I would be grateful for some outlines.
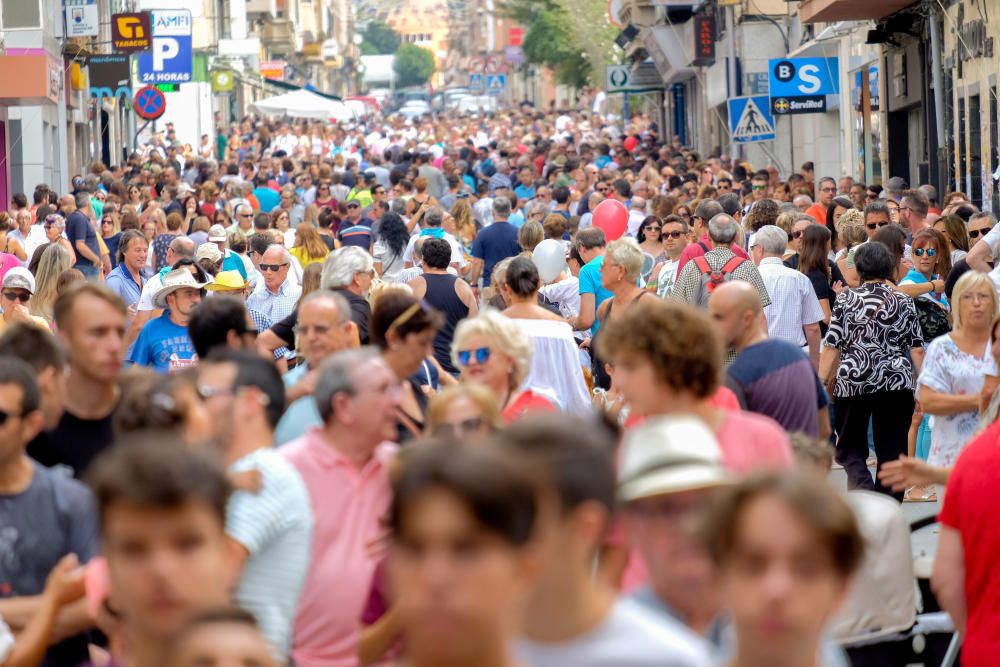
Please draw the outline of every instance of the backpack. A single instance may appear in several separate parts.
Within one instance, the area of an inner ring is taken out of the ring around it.
[[[704,256],[698,256],[690,260],[695,263],[701,274],[701,282],[693,304],[701,308],[707,308],[709,299],[712,293],[718,286],[731,279],[731,275],[746,259],[736,256],[729,259],[720,271],[716,272],[711,267]]]

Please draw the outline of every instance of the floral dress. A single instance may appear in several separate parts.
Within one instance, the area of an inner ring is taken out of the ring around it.
[[[985,374],[996,375],[997,369],[991,351],[991,346],[988,341],[983,356],[977,357],[962,351],[953,341],[949,333],[933,340],[927,348],[918,383],[918,399],[920,386],[951,395],[961,395],[978,394],[983,388]],[[952,467],[965,445],[978,430],[978,410],[951,415],[935,415],[932,424],[932,436],[928,463],[935,466]]]

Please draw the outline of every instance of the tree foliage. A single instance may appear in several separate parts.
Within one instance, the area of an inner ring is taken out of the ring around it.
[[[363,41],[361,45],[362,55],[386,55],[395,53],[400,46],[401,40],[399,35],[392,28],[382,21],[371,21],[362,33]]]
[[[396,52],[393,67],[397,77],[397,86],[402,87],[421,85],[427,82],[435,70],[435,62],[433,54],[430,50],[409,43],[401,46]]]
[[[527,62],[547,66],[553,70],[559,83],[575,87],[579,87],[586,82],[590,67],[579,46],[574,45],[568,30],[566,12],[559,8],[539,12],[528,29],[521,47]]]

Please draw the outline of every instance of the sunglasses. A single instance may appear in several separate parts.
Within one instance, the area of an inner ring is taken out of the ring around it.
[[[891,223],[888,222],[881,222],[877,223],[867,223],[866,225],[868,229],[873,230],[887,226]]]
[[[471,350],[460,350],[457,354],[459,365],[463,367],[469,367],[474,356],[477,365],[483,365],[490,359],[491,351],[489,347],[482,347]]]
[[[3,296],[8,300],[13,301],[17,300],[23,303],[27,303],[31,298],[31,293],[3,292]]]
[[[476,417],[453,423],[442,423],[437,425],[433,430],[434,436],[445,438],[456,438],[468,433],[479,430],[482,426],[484,420],[480,417]]]
[[[6,423],[8,419],[13,418],[18,418],[23,416],[23,413],[17,413],[0,410],[0,426]]]
[[[278,272],[281,267],[288,266],[288,263],[276,264],[267,264],[261,263],[259,266],[260,270],[263,271]]]
[[[672,231],[668,232],[662,232],[662,237],[665,238],[677,239],[683,237],[685,232],[677,231]]]
[[[802,237],[804,233],[804,231],[800,230],[798,231],[793,231],[791,235],[792,240],[793,239],[798,239]]]
[[[662,227],[650,226],[646,228],[647,233],[651,233],[656,234],[660,233],[662,231]]]
[[[923,257],[925,254],[929,257],[935,257],[937,254],[937,250],[933,248],[917,248],[913,250],[913,254],[919,257]]]
[[[968,233],[969,237],[973,239],[975,238],[979,238],[980,235],[984,235],[990,230],[986,229],[977,229],[975,230],[969,230]]]
[[[766,185],[752,185],[752,190],[757,191],[765,190],[766,189]]]
[[[345,207],[348,209],[356,209],[360,208],[360,205],[358,204],[349,204]]]

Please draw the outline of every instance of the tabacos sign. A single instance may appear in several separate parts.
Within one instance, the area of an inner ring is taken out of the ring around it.
[[[130,53],[149,50],[152,45],[152,30],[150,16],[148,12],[113,14],[111,22],[112,36],[112,46],[117,53]]]

